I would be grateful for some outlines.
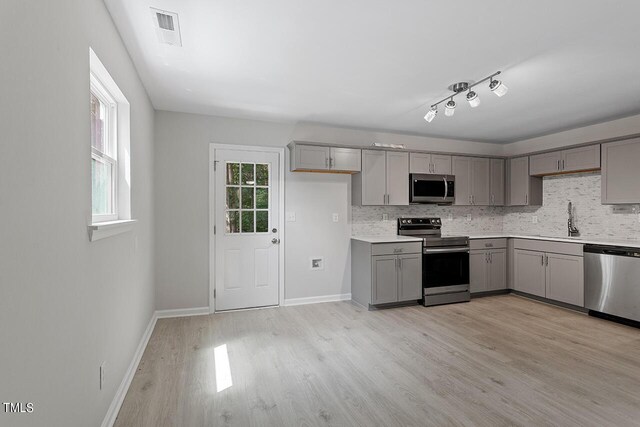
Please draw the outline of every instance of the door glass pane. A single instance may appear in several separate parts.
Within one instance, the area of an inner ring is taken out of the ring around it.
[[[92,182],[92,215],[103,215],[112,213],[112,166],[110,163],[99,160],[93,157],[91,162]]]
[[[228,211],[226,215],[226,233],[240,233],[240,215],[238,211]]]
[[[226,179],[227,185],[239,185],[240,179],[240,163],[227,163],[226,175]]]
[[[268,226],[269,228],[268,220],[268,216],[269,212],[267,211],[256,211],[256,232],[268,232]]]
[[[254,209],[254,188],[252,187],[243,187],[242,190],[242,209]]]
[[[239,209],[240,207],[240,188],[238,187],[227,187],[227,209]]]
[[[242,169],[241,167],[242,174],[241,179],[242,177],[242,185],[253,185],[255,184],[254,175],[254,164],[244,163],[242,163]]]
[[[240,230],[244,233],[249,232],[254,232],[254,211],[243,211],[241,212],[242,218],[242,230]]]
[[[268,186],[269,184],[269,169],[268,164],[256,164],[256,185],[263,186]]]
[[[269,193],[268,195],[269,189],[267,188],[256,188],[256,208],[259,209],[267,209],[269,208],[268,204],[269,200]]]

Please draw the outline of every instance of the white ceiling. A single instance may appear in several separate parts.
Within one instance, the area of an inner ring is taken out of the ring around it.
[[[235,117],[324,123],[333,125],[483,141],[509,142],[640,112],[640,27],[638,23],[640,0],[546,0],[526,1],[500,0],[268,0],[105,0],[156,109]],[[447,86],[455,81],[480,79],[499,69],[510,91],[504,98],[495,97],[484,84],[477,91],[483,103],[473,111],[460,95],[455,116],[445,117],[442,110],[431,124],[423,120],[429,104],[448,95]],[[183,48],[158,43],[149,10],[151,6],[179,13]]]

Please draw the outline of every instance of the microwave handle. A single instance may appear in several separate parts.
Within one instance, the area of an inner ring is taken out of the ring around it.
[[[448,194],[448,183],[445,176],[444,178],[443,176],[444,185],[445,183],[445,188],[443,200],[446,199],[446,198]]]

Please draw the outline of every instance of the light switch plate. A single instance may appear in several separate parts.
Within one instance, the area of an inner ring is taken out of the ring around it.
[[[532,223],[537,224],[538,222],[538,216],[536,215],[532,215],[532,218],[531,216]]]
[[[289,222],[295,222],[296,220],[296,213],[294,212],[287,212],[286,215],[286,221]]]
[[[337,213],[333,213],[332,218],[333,222],[339,222],[339,214]]]

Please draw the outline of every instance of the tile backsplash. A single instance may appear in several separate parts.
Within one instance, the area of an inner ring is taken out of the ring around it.
[[[541,234],[560,237],[567,236],[567,208],[568,200],[573,202],[576,224],[583,237],[626,239],[640,239],[640,216],[636,213],[613,213],[613,206],[601,205],[600,198],[600,173],[587,173],[547,177],[543,180],[543,206],[533,207],[470,207],[423,205],[413,205],[406,207],[381,206],[377,207],[352,207],[352,235],[396,235],[396,221],[397,217],[428,216],[442,217],[443,223],[443,234],[450,235],[463,234],[504,233],[523,234]],[[383,214],[388,214],[388,220],[382,220]],[[537,216],[538,222],[533,224],[533,216]]]

